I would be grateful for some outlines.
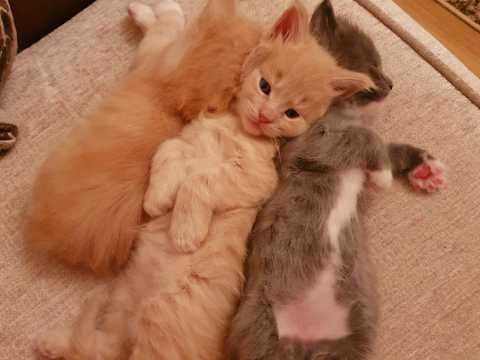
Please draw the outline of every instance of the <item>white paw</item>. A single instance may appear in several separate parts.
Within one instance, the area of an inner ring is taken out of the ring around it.
[[[145,33],[156,21],[156,16],[152,8],[149,6],[139,2],[134,2],[129,4],[128,9],[128,13],[133,22]]]
[[[424,161],[414,169],[408,174],[408,178],[411,184],[415,190],[420,191],[425,191],[431,193],[436,191],[443,187],[445,180],[445,174],[446,168],[444,164],[440,161],[436,159],[431,157],[428,154],[424,156]]]
[[[183,10],[177,1],[173,0],[161,0],[155,5],[154,6],[154,11],[157,16],[161,16],[162,15],[166,12],[170,11],[174,12],[178,15],[184,16],[183,11]]]
[[[183,29],[185,25],[185,18],[183,10],[176,0],[160,0],[154,7],[154,12],[157,18],[157,19],[164,16],[174,16],[181,24]]]
[[[392,184],[393,180],[393,176],[391,170],[392,169],[385,169],[383,170],[373,171],[369,171],[368,174],[369,181],[371,182],[378,187],[382,189],[384,189],[389,188]]]
[[[44,357],[51,359],[59,359],[63,358],[66,354],[66,348],[64,342],[59,340],[56,335],[50,334],[42,337],[37,340],[36,347],[37,352]]]

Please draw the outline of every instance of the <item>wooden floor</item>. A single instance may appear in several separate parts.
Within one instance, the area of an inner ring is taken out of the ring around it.
[[[453,53],[473,72],[480,78],[480,33],[456,16],[451,13],[440,4],[434,0],[394,0],[397,4],[421,25],[439,40],[447,48]]]

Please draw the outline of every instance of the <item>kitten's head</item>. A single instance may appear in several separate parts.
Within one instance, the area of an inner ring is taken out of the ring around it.
[[[242,86],[237,96],[236,108],[245,130],[253,135],[262,135],[272,137],[294,137],[305,131],[315,119],[321,118],[335,99],[348,98],[360,91],[368,89],[374,85],[370,78],[366,75],[341,68],[327,51],[318,45],[313,37],[309,32],[307,11],[301,3],[296,1],[293,6],[286,10],[264,37],[258,46],[249,55],[244,65]]]
[[[329,0],[324,0],[315,10],[312,16],[310,24],[310,30],[321,46],[324,46],[335,58],[340,66],[350,70],[366,74],[375,82],[376,89],[372,91],[362,91],[347,99],[342,99],[339,105],[354,105],[363,106],[373,102],[377,102],[383,100],[390,92],[393,87],[392,82],[388,76],[384,74],[382,67],[382,61],[373,41],[364,32],[344,18],[340,17],[336,17],[332,6]]]

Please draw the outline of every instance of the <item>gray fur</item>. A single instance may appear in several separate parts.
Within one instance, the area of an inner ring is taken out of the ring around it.
[[[313,279],[322,269],[331,251],[324,232],[325,222],[337,196],[338,172],[345,168],[358,166],[362,163],[371,169],[391,168],[395,176],[405,176],[427,158],[431,157],[426,151],[406,144],[390,144],[385,146],[379,137],[344,114],[343,109],[362,106],[385,99],[392,87],[391,80],[383,73],[380,57],[371,39],[363,32],[343,18],[336,18],[331,3],[327,0],[317,7],[311,21],[311,30],[321,45],[326,46],[343,67],[368,74],[376,83],[378,91],[374,93],[359,93],[351,99],[338,102],[324,119],[302,136],[283,146],[279,160],[280,184],[274,195],[258,216],[249,244],[249,255],[246,266],[247,283],[227,341],[227,359],[235,360],[286,359],[351,360],[366,360],[375,335],[378,312],[376,283],[359,219],[354,219],[341,233],[343,271],[338,278],[337,299],[344,304],[354,303],[350,310],[350,336],[334,341],[305,344],[278,338],[272,307],[275,302],[285,302],[295,297],[312,283]]]
[[[331,257],[331,248],[326,229],[327,220],[338,196],[339,176],[343,171],[356,168],[371,171],[390,169],[390,162],[387,149],[378,135],[363,126],[354,124],[350,121],[340,121],[335,117],[328,117],[324,121],[316,123],[308,132],[285,145],[282,151],[283,157],[280,169],[280,184],[274,195],[259,214],[251,236],[249,254],[246,267],[248,281],[239,309],[232,324],[230,336],[227,342],[227,358],[238,360],[280,359],[361,360],[366,358],[375,334],[377,311],[375,281],[362,235],[362,228],[359,218],[355,217],[341,230],[340,241],[341,257],[343,266],[336,281],[336,299],[350,310],[349,325],[352,334],[341,340],[306,344],[290,340],[279,341],[272,309],[273,304],[286,304],[310,288]]]
[[[433,159],[433,156],[426,151],[417,147],[406,144],[402,144],[392,143],[388,145],[389,154],[392,164],[392,172],[395,177],[404,177],[408,175],[408,173],[424,162],[427,159]]]
[[[310,24],[310,30],[320,44],[328,49],[341,66],[353,71],[364,73],[371,77],[378,89],[374,91],[366,91],[358,93],[348,100],[342,100],[341,106],[347,106],[356,105],[361,106],[371,102],[383,100],[390,92],[393,87],[393,83],[383,70],[381,58],[371,38],[355,25],[343,17],[336,17],[332,6],[329,0],[326,0],[317,6],[312,16]]]
[[[381,58],[371,38],[354,24],[344,17],[336,16],[330,0],[325,0],[315,9],[310,22],[310,30],[320,44],[328,49],[342,67],[350,70],[364,73],[371,77],[378,89],[374,91],[367,91],[358,93],[349,99],[342,99],[335,104],[332,110],[336,112],[337,116],[343,119],[347,116],[340,110],[355,107],[360,108],[373,102],[377,102],[386,99],[394,85],[389,77],[383,71]],[[390,144],[388,148],[392,165],[393,174],[397,177],[406,177],[408,173],[417,167],[427,158],[433,158],[425,150],[406,144]]]

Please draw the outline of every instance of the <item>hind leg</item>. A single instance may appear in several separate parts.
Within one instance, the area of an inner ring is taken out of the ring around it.
[[[263,297],[260,292],[247,292],[233,320],[226,343],[226,349],[227,359],[235,360],[252,359],[281,359],[280,354],[277,353],[278,347],[278,337],[276,329],[274,316],[271,307]]]
[[[70,349],[71,329],[66,328],[50,332],[44,335],[37,340],[36,349],[39,354],[46,358],[50,359],[54,359],[71,358],[70,353]]]
[[[53,330],[39,338],[36,348],[39,353],[45,357],[51,359],[58,359],[62,358],[71,359],[77,359],[82,353],[82,348],[91,348],[92,338],[95,332],[97,316],[101,308],[105,303],[106,299],[104,292],[104,287],[99,290],[95,290],[93,295],[89,296],[85,302],[80,315],[76,323],[73,327],[66,327]]]
[[[36,347],[38,352],[45,357],[51,359],[100,359],[104,360],[115,359],[119,359],[120,348],[121,344],[117,339],[116,332],[108,333],[97,329],[97,323],[100,313],[107,303],[108,299],[108,290],[103,287],[94,291],[94,294],[87,299],[82,309],[81,315],[73,327],[57,329],[46,334],[39,339]]]
[[[170,52],[174,53],[181,52],[181,42],[177,42],[182,34],[185,27],[185,19],[183,11],[179,4],[173,0],[160,0],[153,7],[137,2],[131,3],[128,8],[129,15],[133,21],[145,34],[138,48],[136,58],[136,64],[142,63],[146,59],[153,57],[158,59],[158,56],[164,56],[163,52],[172,44],[177,43]]]

